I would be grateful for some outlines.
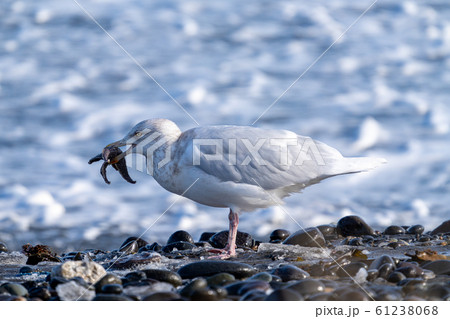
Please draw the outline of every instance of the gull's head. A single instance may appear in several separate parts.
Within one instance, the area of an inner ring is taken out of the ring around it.
[[[105,147],[117,147],[130,146],[127,150],[115,158],[112,162],[116,162],[125,156],[133,152],[133,150],[151,146],[153,144],[163,138],[169,141],[171,141],[178,138],[181,132],[177,125],[172,121],[165,119],[150,119],[139,122],[120,140],[109,144]]]

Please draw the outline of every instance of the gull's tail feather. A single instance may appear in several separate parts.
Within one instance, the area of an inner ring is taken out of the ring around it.
[[[350,157],[341,159],[338,163],[334,163],[331,173],[332,175],[336,175],[356,173],[370,170],[375,168],[383,164],[387,163],[387,160],[383,158],[358,157],[357,157]]]

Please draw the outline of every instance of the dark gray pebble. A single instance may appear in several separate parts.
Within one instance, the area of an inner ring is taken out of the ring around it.
[[[273,276],[267,272],[261,272],[254,275],[247,279],[250,280],[260,280],[268,282],[271,282],[273,278]]]
[[[406,233],[408,234],[421,235],[424,231],[424,226],[420,225],[414,225],[408,228],[407,227]]]
[[[196,242],[194,243],[196,247],[209,248],[213,248],[211,244],[209,242],[205,241],[198,241],[200,242]]]
[[[421,266],[424,270],[425,269],[433,271],[434,274],[439,275],[450,275],[450,260],[435,260],[437,261],[432,261],[424,264]]]
[[[247,284],[254,281],[252,280],[248,280],[244,281],[239,281],[229,284],[224,287],[227,291],[228,295],[238,295],[240,289],[246,284]]]
[[[398,271],[393,271],[395,272],[390,273],[388,277],[387,276],[387,281],[392,283],[396,283],[401,281],[402,280],[406,279],[406,277],[403,273]]]
[[[395,262],[390,256],[386,255],[382,255],[371,262],[369,269],[379,269],[382,265],[387,264],[392,264],[395,268]]]
[[[302,296],[297,293],[293,290],[284,288],[285,289],[279,289],[274,291],[269,295],[266,297],[265,301],[300,301],[304,300]]]
[[[366,301],[371,300],[367,293],[358,289],[348,288],[340,288],[342,289],[338,289],[333,292],[334,300],[339,301]]]
[[[0,242],[0,253],[3,252],[8,252],[8,251],[7,247],[4,243]]]
[[[307,298],[306,300],[309,301],[328,301],[332,299],[333,297],[332,293],[318,293],[313,295],[312,295]]]
[[[129,242],[120,247],[119,251],[125,254],[125,255],[130,254],[134,254],[138,252],[140,248],[139,247],[137,241],[129,241]],[[74,259],[77,260],[76,256]],[[81,260],[83,259],[78,259]]]
[[[193,244],[188,242],[179,241],[177,242],[173,242],[169,244],[168,244],[162,248],[162,251],[168,253],[172,252],[174,249],[181,250],[191,250],[196,248],[197,247]]]
[[[403,227],[399,226],[392,225],[392,226],[387,227],[384,232],[385,235],[398,235],[405,234],[405,229]]]
[[[318,228],[314,227],[299,230],[287,238],[282,244],[297,245],[307,247],[323,247],[325,244],[325,239],[323,235]]]
[[[51,277],[49,284],[52,289],[55,289],[57,285],[64,283],[67,283],[69,280],[65,278],[61,277]]]
[[[99,293],[104,285],[113,284],[123,285],[122,284],[122,280],[117,276],[113,274],[109,273],[104,276],[97,282],[96,282],[94,286],[97,293]]]
[[[141,300],[146,301],[169,301],[180,300],[182,299],[180,295],[174,292],[166,291],[162,291],[164,292],[156,292],[147,296],[146,296]]]
[[[136,242],[139,249],[140,248],[145,246],[149,243],[141,238],[136,237],[132,236],[133,237],[128,237],[122,244],[120,247],[120,249],[127,245],[131,242]]]
[[[323,225],[317,226],[317,227],[321,232],[325,238],[327,240],[336,239],[338,236],[336,225],[328,224]]]
[[[291,265],[285,265],[273,270],[272,274],[277,276],[280,277],[283,282],[287,282],[293,280],[300,280],[306,278],[310,276],[307,272],[295,266]]]
[[[226,245],[228,240],[228,236],[229,232],[227,231],[222,231],[215,234],[209,239],[209,243],[215,248],[223,249]],[[239,247],[245,247],[250,248],[254,246],[254,241],[251,235],[247,233],[238,231],[237,233],[236,242],[236,246]]]
[[[226,273],[220,273],[218,274],[217,274],[207,278],[207,282],[208,286],[212,287],[217,286],[223,286],[233,282],[236,280],[234,276],[232,274]]]
[[[207,285],[207,280],[201,277],[200,277],[193,280],[184,287],[181,289],[180,294],[182,296],[187,297],[189,298],[192,294],[193,292],[197,290],[201,290],[207,288],[208,284]]]
[[[193,301],[217,301],[222,299],[222,296],[219,295],[216,290],[212,289],[205,288],[205,289],[196,290],[191,294],[190,299]]]
[[[382,278],[387,279],[390,274],[391,273],[393,272],[395,268],[394,265],[387,263],[385,264],[384,264],[378,269],[379,273],[379,277]]]
[[[370,269],[366,272],[368,273],[367,277],[367,281],[373,281],[379,276],[379,272],[378,269]]]
[[[28,274],[33,272],[33,269],[31,267],[27,266],[24,266],[20,268],[19,271],[20,274]]]
[[[350,236],[357,236],[368,235],[375,236],[376,234],[375,232],[364,220],[357,216],[347,216],[340,219],[337,224],[337,233],[345,237]]]
[[[14,283],[5,283],[0,286],[0,294],[3,293],[7,293],[11,295],[20,296],[28,296],[28,292],[26,288],[20,284]]]
[[[320,280],[307,278],[294,283],[289,285],[287,288],[291,289],[304,296],[311,295],[319,293],[324,292],[325,288],[325,286]]]
[[[133,272],[129,272],[129,273],[125,275],[125,278],[127,283],[136,282],[140,281],[147,278],[145,272],[141,271],[135,271]]]
[[[242,301],[264,301],[267,296],[264,291],[258,290],[251,290],[253,291],[249,291],[245,294],[238,300]]]
[[[251,291],[255,290],[266,291],[270,289],[271,289],[271,287],[268,282],[259,280],[260,281],[252,281],[245,284],[239,289],[238,294],[238,295],[242,296],[248,292]]]
[[[406,266],[404,267],[397,268],[395,272],[397,272],[402,273],[405,277],[410,278],[414,278],[420,275],[417,274],[415,267],[410,267]],[[388,280],[389,282],[389,277]],[[400,281],[399,279],[398,281]]]
[[[207,277],[220,273],[225,272],[229,273],[233,275],[238,279],[243,278],[249,277],[255,273],[256,273],[256,269],[249,265],[242,263],[235,262],[229,261],[201,261],[188,264],[182,267],[178,270],[178,274],[184,279],[194,278],[202,276]]]
[[[289,237],[291,233],[287,230],[283,229],[275,229],[270,235],[270,242],[272,242],[276,240],[278,240],[282,241]]]
[[[167,245],[178,242],[185,242],[189,243],[194,244],[194,241],[192,236],[187,232],[183,230],[178,230],[171,235],[167,241],[166,245]]]
[[[138,252],[151,251],[160,252],[162,250],[162,246],[160,245],[156,242],[153,242],[155,243],[145,245],[145,246],[140,248]]]
[[[175,287],[179,287],[182,283],[182,279],[179,274],[168,270],[154,269],[143,269],[142,271],[145,273],[147,278],[153,279],[157,280],[161,282],[165,282],[169,283]]]
[[[354,262],[347,265],[342,266],[337,269],[336,274],[340,277],[353,277],[359,272],[361,268],[367,269],[368,267],[365,263],[361,262]]]
[[[103,285],[101,289],[101,293],[106,294],[121,294],[123,291],[122,285],[116,284],[105,284],[107,285]]]
[[[364,246],[364,243],[362,238],[360,237],[355,237],[357,238],[352,238],[349,242],[348,240],[348,245],[353,246]]]
[[[449,233],[450,231],[450,220],[447,220],[437,227],[432,231],[431,232],[432,235],[444,233]]]
[[[132,301],[133,299],[124,295],[106,294],[97,294],[93,300],[94,301]]]
[[[431,285],[427,288],[426,295],[428,296],[427,300],[433,300],[437,301],[442,300],[446,300],[447,296],[449,296],[450,294],[450,286],[448,282],[438,282]]]
[[[200,237],[199,241],[209,241],[209,239],[216,233],[214,232],[203,232]]]
[[[48,288],[44,287],[34,287],[28,291],[29,293],[30,298],[38,298],[41,300],[45,301],[50,300],[50,299],[52,296]]]

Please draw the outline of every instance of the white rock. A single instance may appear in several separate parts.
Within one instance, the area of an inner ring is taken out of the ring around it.
[[[100,279],[107,273],[103,267],[99,264],[91,261],[88,262],[84,261],[68,261],[64,263],[53,268],[51,275],[53,277],[60,276],[68,279],[76,277],[80,277],[84,279],[87,283],[96,283]]]

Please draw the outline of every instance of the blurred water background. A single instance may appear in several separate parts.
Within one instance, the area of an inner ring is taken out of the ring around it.
[[[162,189],[149,175],[130,169],[130,175],[138,182],[134,185],[128,184],[110,169],[111,185],[106,185],[99,174],[99,165],[87,165],[88,159],[100,152],[103,146],[122,137],[133,125],[143,119],[160,117],[174,120],[183,131],[196,125],[72,0],[0,1],[0,240],[15,250],[25,243],[44,243],[63,251],[93,247],[108,249],[117,248],[126,236],[141,235],[177,197]],[[284,207],[303,227],[333,222],[346,215],[355,213],[380,230],[391,224],[405,225],[422,224],[430,230],[449,217],[450,163],[450,2],[443,0],[417,1],[379,0],[255,125],[260,127],[288,129],[320,140],[338,149],[346,156],[374,156],[387,158],[390,163],[372,172],[329,179],[289,198]],[[373,1],[331,0],[305,1],[196,1],[78,0],[98,21],[201,125],[216,124],[249,125],[346,30]],[[147,240],[164,242],[173,231],[184,228],[198,238],[201,232],[227,229],[227,209],[209,208],[182,198],[142,237]],[[277,206],[242,216],[239,229],[264,239],[275,228],[298,229],[298,225]]]

